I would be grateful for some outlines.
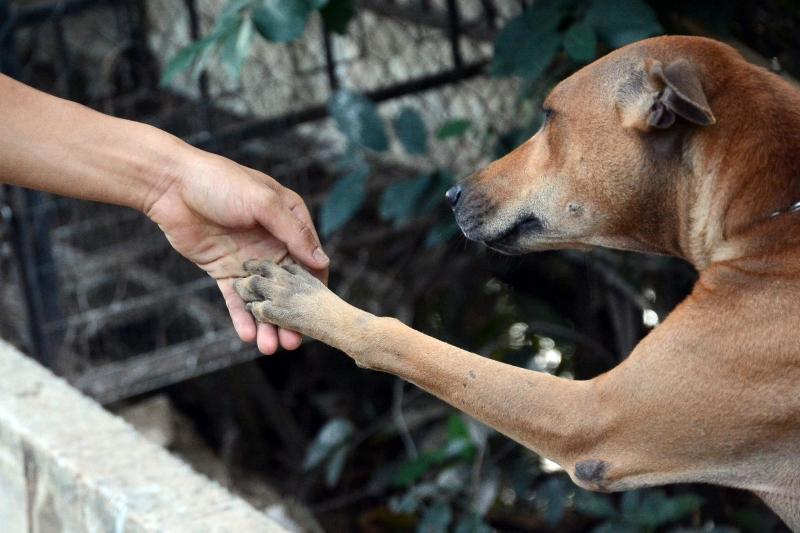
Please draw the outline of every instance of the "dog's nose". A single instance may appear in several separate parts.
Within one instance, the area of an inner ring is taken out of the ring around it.
[[[451,208],[455,208],[461,195],[462,191],[462,187],[460,185],[456,185],[446,191],[445,196]]]

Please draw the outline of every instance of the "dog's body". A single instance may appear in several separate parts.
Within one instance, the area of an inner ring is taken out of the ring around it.
[[[375,317],[345,303],[300,268],[248,264],[250,276],[237,284],[257,318],[308,334],[349,353],[359,365],[400,375],[563,466],[577,484],[595,490],[618,490],[674,482],[707,482],[754,490],[794,529],[800,529],[800,213],[791,207],[800,200],[800,93],[777,76],[745,62],[733,49],[712,40],[688,37],[662,37],[639,42],[609,54],[558,85],[544,103],[550,118],[531,140],[447,193],[462,230],[470,238],[507,253],[566,247],[602,246],[678,255],[694,264],[701,273],[693,292],[616,369],[589,381],[571,381],[507,365],[465,352],[417,332],[392,319]]]

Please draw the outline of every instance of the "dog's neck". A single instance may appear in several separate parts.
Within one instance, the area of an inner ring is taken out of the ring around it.
[[[800,112],[800,92],[775,75],[762,80],[762,86],[751,88],[757,98],[743,106],[738,95],[720,95],[716,103],[721,107],[719,122],[727,126],[700,132],[685,154],[688,186],[679,195],[677,206],[680,221],[679,253],[701,270],[718,261],[727,261],[760,252],[765,246],[800,246],[800,214],[794,206],[800,199]]]

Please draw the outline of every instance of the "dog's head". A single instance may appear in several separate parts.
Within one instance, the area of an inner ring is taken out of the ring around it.
[[[446,193],[459,226],[467,237],[505,253],[518,254],[536,250],[597,245],[619,248],[660,251],[647,244],[647,232],[657,231],[671,190],[675,190],[688,142],[699,130],[709,131],[716,120],[710,105],[709,59],[722,49],[728,55],[729,47],[703,38],[664,37],[642,41],[622,48],[589,65],[557,85],[543,103],[544,123],[536,134],[517,149],[459,183]]]

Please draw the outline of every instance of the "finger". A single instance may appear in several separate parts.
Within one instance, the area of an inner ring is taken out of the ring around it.
[[[278,194],[286,208],[312,229],[318,241],[319,239],[312,217],[302,197],[291,189],[282,185],[276,180],[270,176],[264,173],[251,168],[239,165],[253,177],[260,182],[266,185]]]
[[[235,330],[240,339],[246,343],[253,343],[256,339],[256,323],[250,312],[245,309],[244,304],[233,289],[233,285],[231,280],[224,280],[217,283],[222,293],[232,321]]]
[[[326,269],[330,262],[327,256],[323,251],[313,226],[304,222],[284,205],[275,191],[266,187],[260,202],[253,215],[260,224],[277,238],[284,242],[292,256],[312,269]]]
[[[258,323],[257,328],[257,345],[260,352],[265,355],[272,355],[278,350],[278,335],[276,326],[266,323]]]
[[[278,336],[280,344],[284,349],[289,350],[295,350],[301,345],[302,341],[302,337],[299,333],[281,328],[278,328]]]
[[[319,237],[313,222],[311,214],[302,198],[296,193],[289,189],[283,188],[284,202],[292,213],[305,224],[313,230],[315,237],[319,243],[320,241]],[[329,271],[328,267],[322,268],[312,268],[310,270],[313,275],[319,279],[327,286]]]
[[[319,241],[319,237],[317,232],[310,212],[301,196],[288,188],[283,188],[280,192],[284,203],[291,212],[303,223],[311,228],[314,233],[316,239]]]
[[[310,212],[302,197],[292,190],[282,185],[273,178],[266,174],[247,167],[241,167],[256,179],[269,187],[278,194],[282,202],[290,212],[312,231],[317,243],[321,243]],[[311,273],[325,284],[328,284],[329,270],[327,265],[321,268],[316,268],[312,265],[307,264],[310,268]]]

